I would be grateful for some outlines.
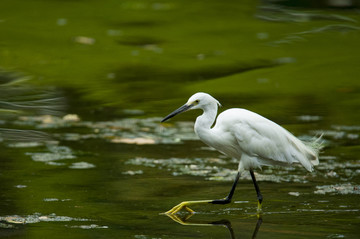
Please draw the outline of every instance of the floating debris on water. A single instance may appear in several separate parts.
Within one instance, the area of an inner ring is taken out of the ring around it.
[[[38,130],[44,130],[55,129],[51,137],[63,141],[81,141],[90,139],[103,140],[107,142],[117,144],[140,145],[179,144],[183,144],[189,141],[199,140],[193,130],[194,123],[180,121],[160,124],[161,118],[126,118],[118,120],[93,122],[82,120],[77,114],[68,114],[62,117],[46,115],[40,116],[21,116],[16,120],[12,122],[13,125],[31,127]],[[156,168],[170,172],[174,176],[182,175],[203,176],[206,180],[223,181],[233,181],[238,167],[238,160],[228,159],[219,155],[218,158],[182,158],[154,159],[141,157],[128,160],[127,164]],[[292,182],[305,183],[316,177],[320,177],[324,179],[335,179],[345,182],[360,175],[360,161],[355,159],[340,162],[340,158],[329,155],[321,155],[319,164],[314,172],[308,173],[295,167],[281,168],[270,168],[264,167],[262,171],[257,171],[257,177],[259,181],[281,182]],[[58,141],[29,141],[25,143],[11,142],[8,147],[22,147],[35,148],[40,150],[25,153],[35,161],[54,166],[66,166],[71,169],[87,169],[96,167],[96,165],[86,162],[69,162],[64,160],[77,159],[76,155],[68,146],[60,146]],[[310,134],[323,134],[328,142],[334,141],[338,142],[355,144],[359,141],[360,125],[333,125],[330,129],[314,131]],[[311,122],[322,120],[321,116],[313,115],[301,115],[297,118],[302,121]],[[123,172],[124,175],[135,175],[143,173],[140,168]],[[244,173],[241,178],[251,180],[249,173]],[[302,135],[300,139],[307,140],[311,139],[310,135]],[[199,149],[208,151],[214,149],[200,146]]]
[[[153,238],[145,235],[134,235],[134,238],[139,239],[148,239]]]
[[[339,175],[334,171],[330,171],[325,174],[327,177],[339,177]]]
[[[7,144],[8,147],[15,148],[29,148],[43,146],[43,143],[41,142],[14,142],[16,143],[11,143]]]
[[[65,133],[61,135],[60,138],[64,139],[62,140],[73,141],[78,141],[82,139],[83,139],[82,135],[78,133]]]
[[[126,162],[126,164],[139,165],[148,167],[152,167],[161,169],[165,169],[172,172],[174,176],[182,175],[205,176],[209,179],[212,177],[218,177],[226,181],[226,179],[229,175],[234,173],[231,170],[219,167],[215,165],[207,165],[207,159],[196,158],[192,159],[188,158],[180,158],[160,159],[138,158],[131,159]],[[220,171],[221,169],[224,171],[221,175]],[[221,162],[220,160],[217,162]]]
[[[146,113],[142,110],[134,109],[124,109],[121,111],[125,114],[132,115],[143,115]]]
[[[130,170],[127,171],[122,173],[122,174],[127,175],[132,175],[130,176],[137,175],[143,174],[143,171],[141,170],[134,171]]]
[[[2,221],[5,221],[9,223],[17,224],[21,224],[25,223],[25,218],[24,218],[17,216],[7,216],[2,218],[0,217],[1,222]]]
[[[26,125],[29,126],[33,126],[38,129],[53,129],[70,127],[76,125],[77,121],[79,120],[75,120],[75,116],[67,116],[61,117],[50,115],[42,115],[40,116],[22,116],[17,119],[19,120],[14,121],[15,126],[16,125],[22,126]]]
[[[147,118],[145,119],[129,118],[118,120],[102,122],[97,122],[81,121],[80,117],[75,114],[69,114],[63,117],[47,115],[41,116],[22,116],[12,123],[16,125],[21,126],[32,126],[39,130],[64,128],[76,130],[82,128],[81,132],[74,132],[58,133],[53,135],[63,140],[75,141],[92,138],[103,139],[113,143],[136,144],[177,144],[187,140],[196,140],[198,139],[193,130],[193,122],[177,122],[174,124],[160,124],[161,118]],[[165,126],[167,130],[163,130]]]
[[[106,226],[102,226],[94,224],[89,224],[91,225],[80,225],[72,226],[68,226],[66,227],[73,228],[88,229],[107,229],[110,227]]]
[[[49,162],[58,160],[69,159],[75,158],[75,156],[69,155],[63,155],[55,153],[27,153],[28,155],[32,155],[31,156],[34,161],[43,162]]]
[[[237,172],[237,161],[220,159],[206,158],[180,158],[158,159],[143,158],[137,157],[139,158],[130,159],[124,163],[127,164],[149,167],[170,171],[172,175],[177,176],[183,175],[202,176],[207,180],[216,181],[233,181]],[[303,172],[288,174],[288,171],[293,169],[289,167],[290,168],[277,168],[277,173],[273,174],[273,168],[265,169],[260,173],[256,171],[256,178],[260,181],[283,182],[295,182],[304,183],[308,182],[307,176],[303,174]],[[251,180],[251,176],[248,172],[244,172],[241,176],[241,179]],[[226,168],[232,166],[232,168]]]
[[[50,152],[46,152],[32,153],[30,152],[26,153],[26,154],[31,156],[32,160],[39,162],[46,162],[46,163],[54,161],[68,159],[72,159],[76,158],[72,151],[69,147],[64,146],[50,145],[48,143],[47,148]]]
[[[15,185],[14,187],[22,189],[22,188],[26,188],[28,186],[26,185]]]
[[[340,141],[338,140],[346,141],[354,143],[355,142],[353,141],[358,142],[360,133],[360,126],[356,125],[334,125],[330,127],[333,129],[323,130],[318,130],[313,132],[313,133],[318,134],[323,134],[323,136],[331,139],[331,138],[335,141]]]
[[[289,192],[288,194],[292,196],[297,196],[295,197],[300,196],[300,193],[298,192]]]
[[[56,166],[63,166],[67,164],[63,163],[51,161],[52,162],[46,162],[47,165]]]
[[[63,120],[65,121],[69,121],[76,122],[80,121],[80,117],[76,114],[68,114],[64,116],[63,115]]]
[[[55,198],[44,198],[43,201],[46,202],[52,202],[59,201],[59,199]]]
[[[302,116],[298,116],[297,119],[301,121],[308,122],[318,121],[322,119],[322,117],[321,116],[311,115],[300,115]]]
[[[318,176],[322,176],[325,178],[337,178],[341,180],[342,181],[347,181],[352,179],[360,175],[360,160],[352,160],[343,162],[339,161],[336,157],[332,157],[328,156],[330,157],[321,157],[320,159],[320,163],[316,168],[316,172]]]
[[[96,41],[95,39],[90,37],[84,36],[77,36],[73,38],[73,41],[80,44],[87,45],[94,45]]]
[[[134,144],[140,145],[149,144],[154,144],[157,142],[153,139],[149,138],[126,138],[116,137],[112,139],[111,140],[112,143],[117,143]]]
[[[353,126],[345,125],[333,125],[332,128],[339,131],[360,131],[360,126],[358,125],[351,125]]]
[[[342,234],[330,234],[332,235],[328,235],[327,238],[335,239],[338,238],[346,238],[346,236]]]
[[[4,223],[0,222],[0,228],[8,229],[12,228],[16,228],[17,227],[13,224],[8,223]]]
[[[44,198],[43,201],[46,202],[57,202],[61,201],[62,202],[71,201],[71,199],[65,199],[51,198]]]
[[[69,167],[69,168],[74,169],[88,169],[97,167],[93,164],[85,162],[75,162],[77,163],[72,163]]]
[[[249,203],[249,201],[234,201],[235,204],[245,204]]]
[[[317,190],[313,192],[316,194],[328,194],[326,193],[335,194],[360,194],[360,185],[353,185],[349,183],[345,184],[327,185],[320,186],[316,186]]]
[[[0,221],[3,221],[8,223],[17,224],[26,224],[44,222],[60,222],[79,221],[90,221],[92,220],[81,218],[74,218],[66,216],[58,216],[54,213],[47,215],[43,215],[40,213],[33,213],[35,214],[24,216],[13,215],[9,216],[0,216]]]

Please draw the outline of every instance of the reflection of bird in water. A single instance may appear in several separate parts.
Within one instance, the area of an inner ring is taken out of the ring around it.
[[[222,113],[216,118],[218,107],[220,104],[217,100],[208,94],[204,93],[197,93],[190,97],[187,103],[164,118],[162,122],[167,120],[182,112],[192,109],[203,109],[203,114],[197,117],[194,128],[196,133],[203,142],[228,156],[239,160],[238,172],[230,192],[225,199],[211,200],[186,201],[179,204],[165,213],[168,214],[175,214],[183,208],[190,212],[195,212],[188,207],[195,204],[209,203],[214,204],[227,204],[231,202],[241,171],[249,170],[257,194],[258,204],[258,212],[260,212],[263,198],[255,178],[253,170],[265,166],[279,165],[284,166],[293,163],[299,163],[309,171],[313,171],[313,165],[319,165],[318,152],[321,147],[319,139],[307,144],[298,139],[286,130],[277,124],[253,112],[243,109],[235,108],[227,110]],[[216,120],[216,124],[212,127]]]
[[[181,217],[176,214],[167,214],[171,219],[178,223],[182,225],[189,226],[222,226],[228,229],[231,239],[235,239],[235,234],[230,221],[226,219],[211,222],[189,221],[190,217],[194,214],[190,214],[183,216],[185,217]],[[262,223],[262,219],[260,216],[257,220],[252,236],[252,239],[255,239]]]

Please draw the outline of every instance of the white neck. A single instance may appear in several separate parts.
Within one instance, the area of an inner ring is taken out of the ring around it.
[[[211,127],[215,121],[217,113],[218,105],[214,101],[214,104],[210,104],[205,106],[203,110],[203,114],[198,117],[197,118],[194,127],[195,132],[199,137],[202,140],[206,142],[211,130]]]

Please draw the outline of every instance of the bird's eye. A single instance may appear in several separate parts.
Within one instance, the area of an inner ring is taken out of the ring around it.
[[[199,103],[199,100],[197,100],[193,101],[197,104]]]

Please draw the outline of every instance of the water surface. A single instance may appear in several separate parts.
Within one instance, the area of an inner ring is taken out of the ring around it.
[[[0,236],[13,238],[203,238],[358,238],[360,181],[359,136],[359,53],[360,28],[357,8],[287,8],[254,1],[220,3],[214,0],[204,3],[188,1],[109,1],[94,2],[64,1],[4,1],[0,3],[0,28],[3,33],[0,42],[0,149],[0,202]],[[216,199],[226,196],[235,177],[238,161],[227,158],[200,142],[193,131],[193,123],[198,112],[189,112],[160,125],[161,118],[186,102],[187,98],[197,91],[209,92],[223,104],[221,111],[233,107],[247,108],[274,120],[305,141],[323,133],[325,147],[320,156],[320,164],[312,174],[300,167],[264,168],[255,172],[264,198],[262,220],[256,216],[256,196],[249,174],[243,173],[234,196],[234,203],[225,206],[207,205],[194,207],[196,214],[190,217],[184,211],[174,218],[160,214],[183,200]]]

